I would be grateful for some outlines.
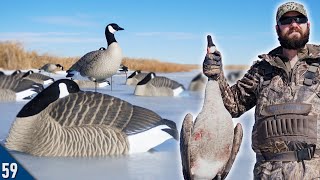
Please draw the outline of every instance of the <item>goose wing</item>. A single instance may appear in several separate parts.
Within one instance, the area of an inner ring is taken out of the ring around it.
[[[175,89],[181,86],[183,87],[184,86],[179,83],[175,81],[165,77],[156,77],[154,78],[149,82],[156,87],[167,87],[173,89]]]
[[[187,114],[184,119],[182,127],[180,134],[180,152],[182,165],[183,171],[184,179],[188,180],[191,179],[190,168],[190,159],[189,144],[189,140],[191,136],[193,127],[193,122],[192,120],[193,118],[191,114]]]
[[[105,51],[103,50],[95,50],[97,51],[92,51],[86,54],[79,59],[76,63],[72,65],[68,71],[72,70],[79,71],[83,68],[82,67],[86,66],[90,66],[90,63],[96,59],[97,59],[101,57],[103,52]]]
[[[91,92],[80,92],[78,93],[74,93],[67,96],[58,100],[51,104],[51,110],[49,113],[50,116],[57,121],[60,125],[68,127],[80,126],[89,125],[106,125],[110,127],[114,127],[119,129],[123,131],[127,134],[133,134],[141,132],[149,129],[161,124],[165,124],[168,123],[168,120],[162,119],[159,115],[152,111],[145,108],[133,105],[125,101],[115,97],[104,94]]]

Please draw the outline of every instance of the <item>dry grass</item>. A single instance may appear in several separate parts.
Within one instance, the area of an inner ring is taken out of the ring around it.
[[[61,64],[66,69],[70,68],[80,57],[58,57],[47,54],[40,55],[34,51],[29,52],[25,50],[22,44],[17,42],[5,41],[7,42],[0,42],[0,68],[11,70],[22,69],[37,69],[43,66],[44,64],[49,63]],[[158,60],[154,59],[136,58],[131,58],[125,57],[121,62],[131,70],[137,70],[159,72],[184,72],[193,70],[201,68],[201,65],[180,64],[174,63],[162,62]],[[225,69],[247,69],[247,66],[234,66],[225,66]]]

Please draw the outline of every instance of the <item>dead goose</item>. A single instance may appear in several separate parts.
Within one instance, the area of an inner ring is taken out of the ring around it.
[[[141,71],[140,70],[136,70],[138,71],[134,71],[130,76],[128,76],[126,83],[126,85],[134,85],[134,86],[136,85],[149,74],[147,73],[141,73]]]
[[[191,81],[188,89],[190,90],[188,91],[204,91],[207,81],[207,78],[202,74],[204,73],[199,73],[198,75],[194,77]]]
[[[171,138],[177,138],[177,131],[175,123],[172,121],[164,119],[154,112],[145,108],[133,105],[127,102],[115,97],[100,93],[80,91],[78,86],[74,81],[66,79],[62,79],[54,82],[23,107],[17,115],[16,119],[11,128],[5,144],[8,149],[24,152],[38,156],[98,156],[128,154],[132,153],[145,152]]]
[[[108,78],[113,76],[118,70],[122,60],[122,51],[118,43],[115,38],[114,33],[120,30],[125,30],[114,23],[110,23],[112,24],[107,25],[105,29],[105,34],[108,45],[106,50],[101,49],[101,50],[92,51],[86,54],[77,61],[67,72],[68,73],[66,77],[72,77],[79,72],[81,76],[87,77],[91,80],[95,82],[99,82],[104,81]],[[112,79],[111,81],[111,89],[112,87]]]
[[[96,85],[95,82],[87,80],[72,80],[77,83],[80,88],[80,89],[85,88],[95,88]],[[100,87],[105,87],[111,84],[110,83],[109,81],[105,81],[103,82],[99,82],[97,86]]]
[[[193,179],[203,179],[212,180],[213,178],[220,179],[224,179],[228,173],[232,165],[241,143],[242,137],[242,129],[239,123],[234,130],[233,127],[232,117],[225,107],[222,99],[218,81],[209,79],[206,86],[203,107],[201,111],[193,123],[193,116],[188,113],[185,117],[181,131],[180,148],[184,177],[186,180]],[[209,44],[213,45],[211,37],[208,37],[208,52],[213,49]]]
[[[142,80],[138,83],[135,89],[134,94],[134,95],[143,96],[178,96],[182,91],[183,93],[184,89],[183,85],[175,81],[168,78],[164,77],[155,76],[155,73],[151,72]]]

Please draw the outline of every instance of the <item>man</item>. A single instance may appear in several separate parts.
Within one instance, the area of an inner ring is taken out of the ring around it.
[[[240,81],[230,87],[224,77],[221,65],[221,54],[217,51],[212,54],[207,54],[204,61],[203,68],[204,74],[210,78],[215,79],[219,81],[224,104],[233,117],[238,117],[245,112],[256,106],[255,113],[255,122],[252,133],[252,147],[256,154],[256,163],[254,169],[254,179],[307,179],[320,178],[320,72],[320,47],[315,45],[307,44],[309,38],[310,24],[307,13],[303,5],[295,2],[289,2],[280,6],[277,11],[276,18],[276,29],[281,46],[274,49],[267,54],[263,54],[259,56],[260,60],[253,65]]]

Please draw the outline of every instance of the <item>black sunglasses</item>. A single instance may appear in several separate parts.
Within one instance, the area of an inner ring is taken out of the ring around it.
[[[278,24],[279,25],[286,25],[291,24],[293,20],[297,23],[300,24],[302,24],[308,22],[308,18],[302,15],[298,15],[300,16],[295,16],[283,17],[279,19]]]

